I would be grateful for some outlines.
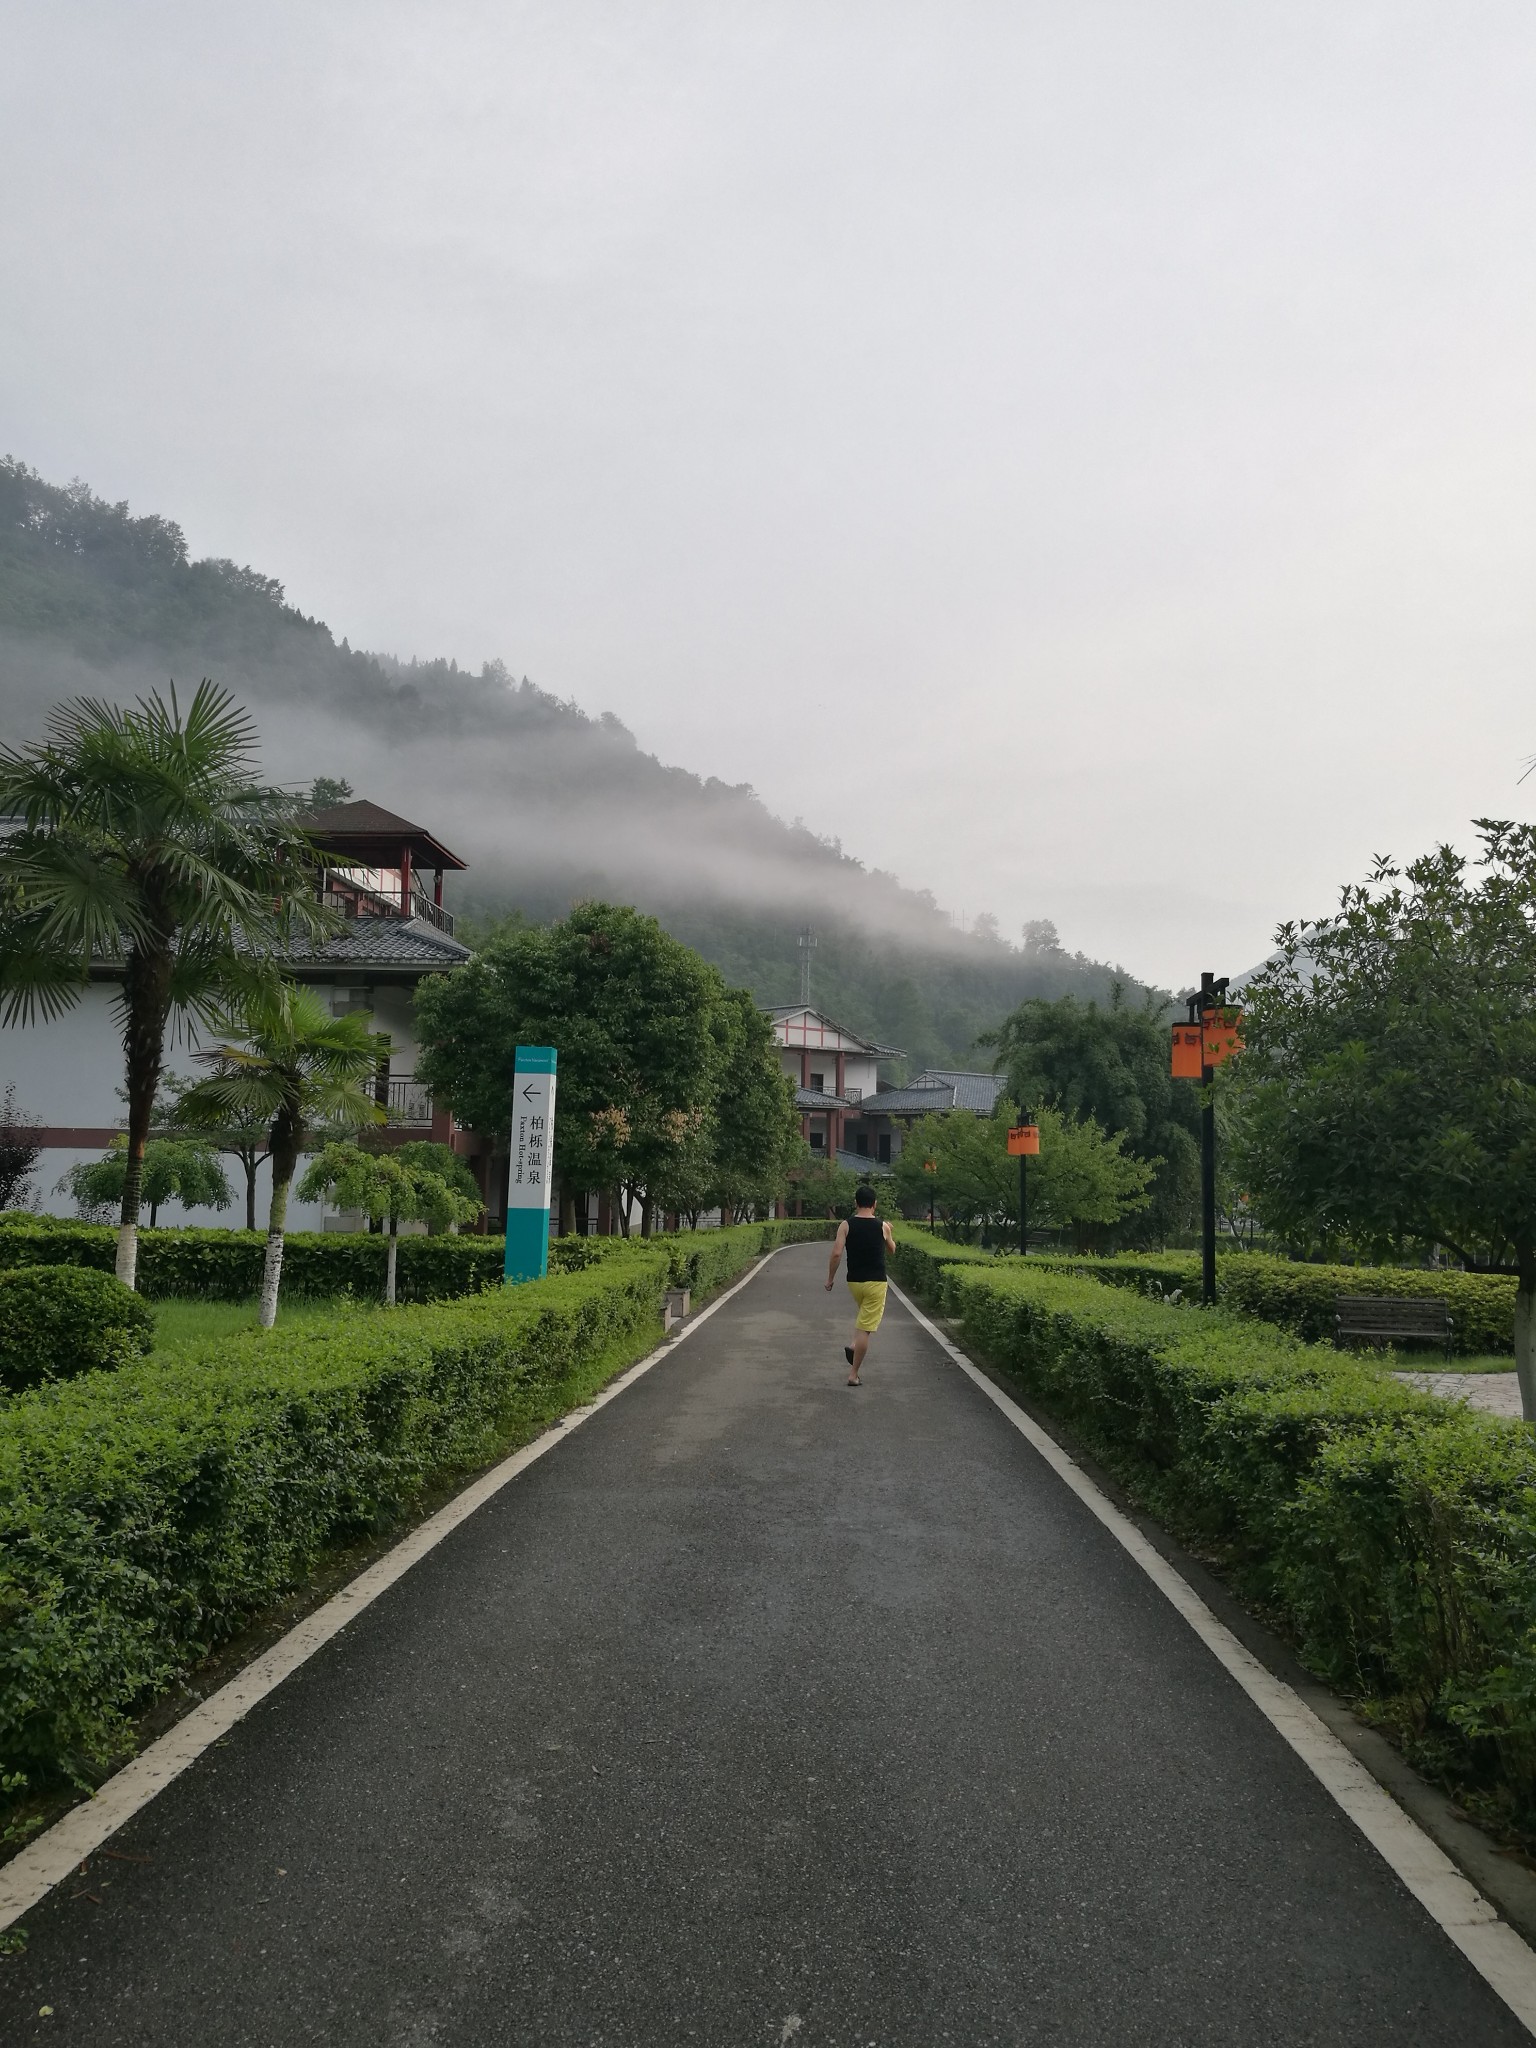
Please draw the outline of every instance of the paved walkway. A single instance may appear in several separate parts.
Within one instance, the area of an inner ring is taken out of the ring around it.
[[[1513,1372],[1485,1374],[1425,1371],[1396,1373],[1395,1377],[1420,1390],[1488,1412],[1519,1419],[1522,1411],[1517,1375]]]
[[[709,2044],[709,2048],[922,2048],[1024,2043],[1503,2048],[1529,2038],[1103,1528],[904,1311],[893,1308],[857,1392],[842,1385],[843,1294],[823,1294],[824,1249],[786,1251],[675,1354],[484,1507],[137,1818],[84,1880],[28,1914],[29,1952],[0,1968],[0,2040],[32,2042],[425,2048],[425,2044]]]

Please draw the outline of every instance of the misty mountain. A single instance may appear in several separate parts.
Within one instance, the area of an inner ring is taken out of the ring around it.
[[[638,903],[766,1003],[794,1001],[800,992],[800,928],[815,926],[812,999],[851,1026],[904,1049],[913,1065],[972,1061],[975,1038],[1027,995],[1104,994],[1116,970],[1062,950],[1043,924],[1026,950],[986,933],[961,934],[928,893],[907,888],[802,827],[776,818],[750,787],[697,776],[645,753],[613,714],[593,715],[490,662],[480,670],[360,651],[287,603],[280,581],[224,559],[192,560],[176,523],[98,499],[80,482],[60,488],[11,458],[0,461],[0,702],[8,741],[38,737],[50,704],[75,693],[123,699],[211,674],[250,708],[261,732],[266,775],[301,788],[322,772],[430,827],[471,864],[450,902],[479,931],[511,913],[546,920],[583,896]]]

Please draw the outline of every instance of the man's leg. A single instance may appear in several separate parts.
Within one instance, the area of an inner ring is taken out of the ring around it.
[[[851,1369],[849,1383],[853,1384],[858,1382],[863,1362],[867,1352],[871,1333],[856,1327],[853,1340]]]

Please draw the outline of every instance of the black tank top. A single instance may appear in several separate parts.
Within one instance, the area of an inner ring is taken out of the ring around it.
[[[847,1280],[852,1281],[883,1281],[887,1278],[885,1260],[884,1227],[880,1218],[856,1215],[849,1222],[846,1242],[847,1262]]]

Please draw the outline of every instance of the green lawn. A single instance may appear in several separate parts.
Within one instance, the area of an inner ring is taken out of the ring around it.
[[[1397,1348],[1377,1354],[1383,1364],[1393,1372],[1421,1372],[1473,1374],[1511,1373],[1515,1370],[1513,1356],[1509,1354],[1495,1354],[1456,1356],[1447,1361],[1441,1352],[1425,1345],[1409,1348]]]
[[[175,1298],[152,1303],[156,1320],[156,1357],[168,1356],[224,1336],[240,1334],[258,1329],[256,1299],[241,1303]],[[372,1305],[361,1305],[350,1297],[279,1300],[278,1326],[289,1328],[343,1311],[353,1315],[365,1316],[381,1312]]]

